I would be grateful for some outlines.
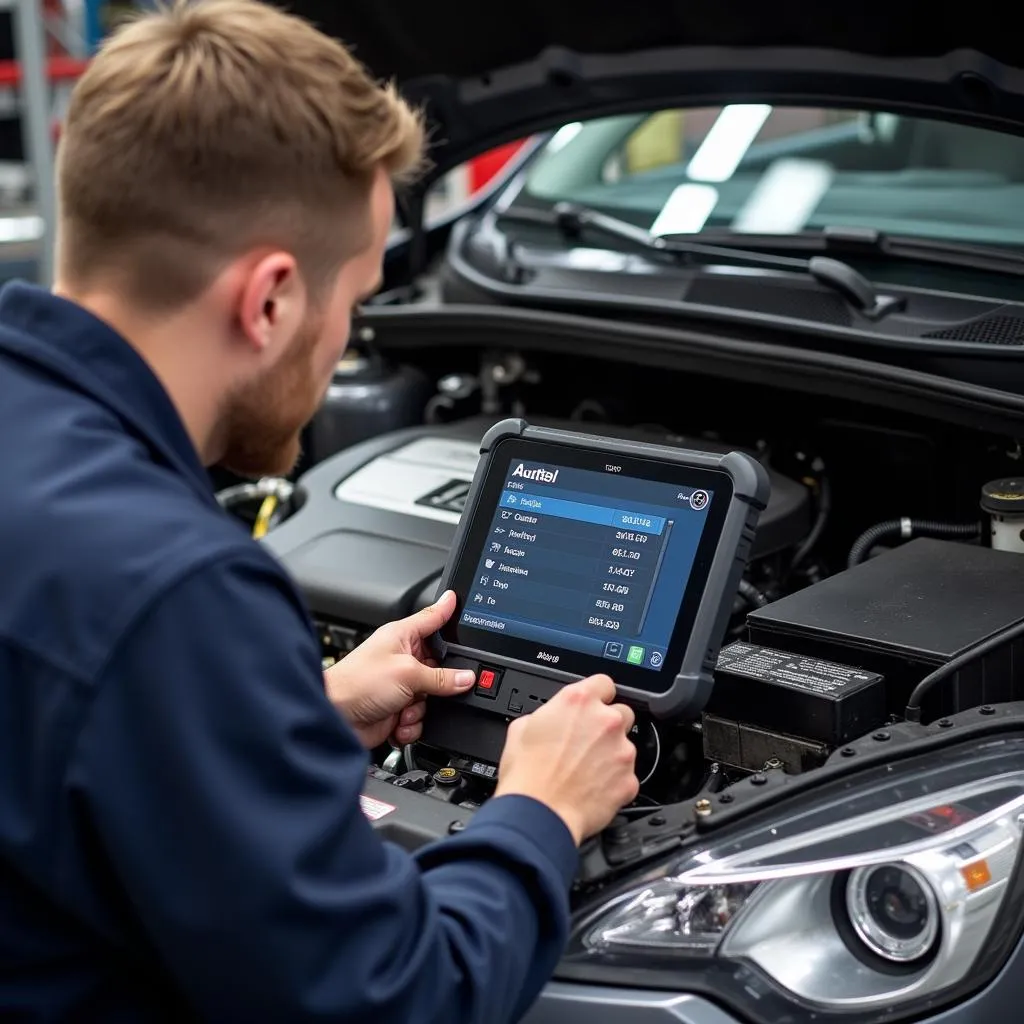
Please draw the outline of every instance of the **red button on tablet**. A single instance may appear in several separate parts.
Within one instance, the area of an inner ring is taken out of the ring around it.
[[[478,696],[494,699],[496,696],[500,686],[501,676],[499,672],[494,670],[481,668],[478,674],[477,680],[477,684],[474,691]]]

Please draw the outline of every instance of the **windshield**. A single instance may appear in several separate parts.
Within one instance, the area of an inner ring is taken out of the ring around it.
[[[736,104],[715,108],[661,111],[565,125],[548,140],[531,166],[516,202],[536,205],[570,200],[633,222],[658,235],[732,232],[785,235],[843,226],[965,243],[1024,245],[1024,138],[938,121],[884,113]]]

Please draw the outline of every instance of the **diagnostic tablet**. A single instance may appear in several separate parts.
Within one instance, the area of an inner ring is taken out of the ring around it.
[[[517,418],[494,425],[482,441],[480,461],[438,590],[454,589],[458,608],[434,641],[443,663],[476,665],[481,679],[469,702],[501,714],[522,711],[522,700],[495,700],[488,691],[501,673],[563,684],[599,672],[614,678],[620,697],[658,717],[698,715],[710,695],[713,669],[769,487],[767,472],[755,459],[739,451],[721,455],[530,426]],[[516,686],[516,694],[532,689],[528,684]]]

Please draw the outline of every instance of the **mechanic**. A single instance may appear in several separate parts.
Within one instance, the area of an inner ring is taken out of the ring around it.
[[[425,695],[462,692],[475,680],[429,663],[423,640],[454,611],[451,593],[410,618],[385,626],[324,677],[318,644],[302,600],[281,566],[216,504],[205,468],[217,464],[251,475],[287,473],[348,337],[352,308],[378,288],[396,184],[422,163],[424,126],[393,89],[378,86],[346,50],[304,22],[253,0],[208,0],[144,15],[110,38],[76,87],[60,143],[57,281],[52,291],[13,282],[0,295],[0,425],[4,494],[0,515],[0,1018],[38,1021],[276,1021],[499,1022],[521,1017],[550,976],[566,941],[569,891],[580,841],[602,828],[637,792],[629,712],[603,675],[576,684],[510,728],[497,791],[463,833],[413,855],[381,841],[359,807],[370,746],[418,738]]]

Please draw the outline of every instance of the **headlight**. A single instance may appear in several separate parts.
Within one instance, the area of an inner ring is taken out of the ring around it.
[[[940,933],[940,914],[935,891],[929,879],[910,864],[888,864],[859,868],[853,872],[846,886],[847,913],[859,939],[870,952],[897,963],[905,964],[920,963],[930,954]]]
[[[1024,922],[1024,890],[1017,868],[1024,827],[1024,738],[979,743],[864,772],[780,805],[679,860],[661,865],[578,918],[565,963],[571,968],[597,964],[608,982],[630,975],[634,983],[660,975],[661,983],[676,989],[705,991],[758,1019],[777,1020],[799,1007],[829,1012],[846,1021],[884,1017],[887,1021],[961,998],[990,979],[1012,951]]]

